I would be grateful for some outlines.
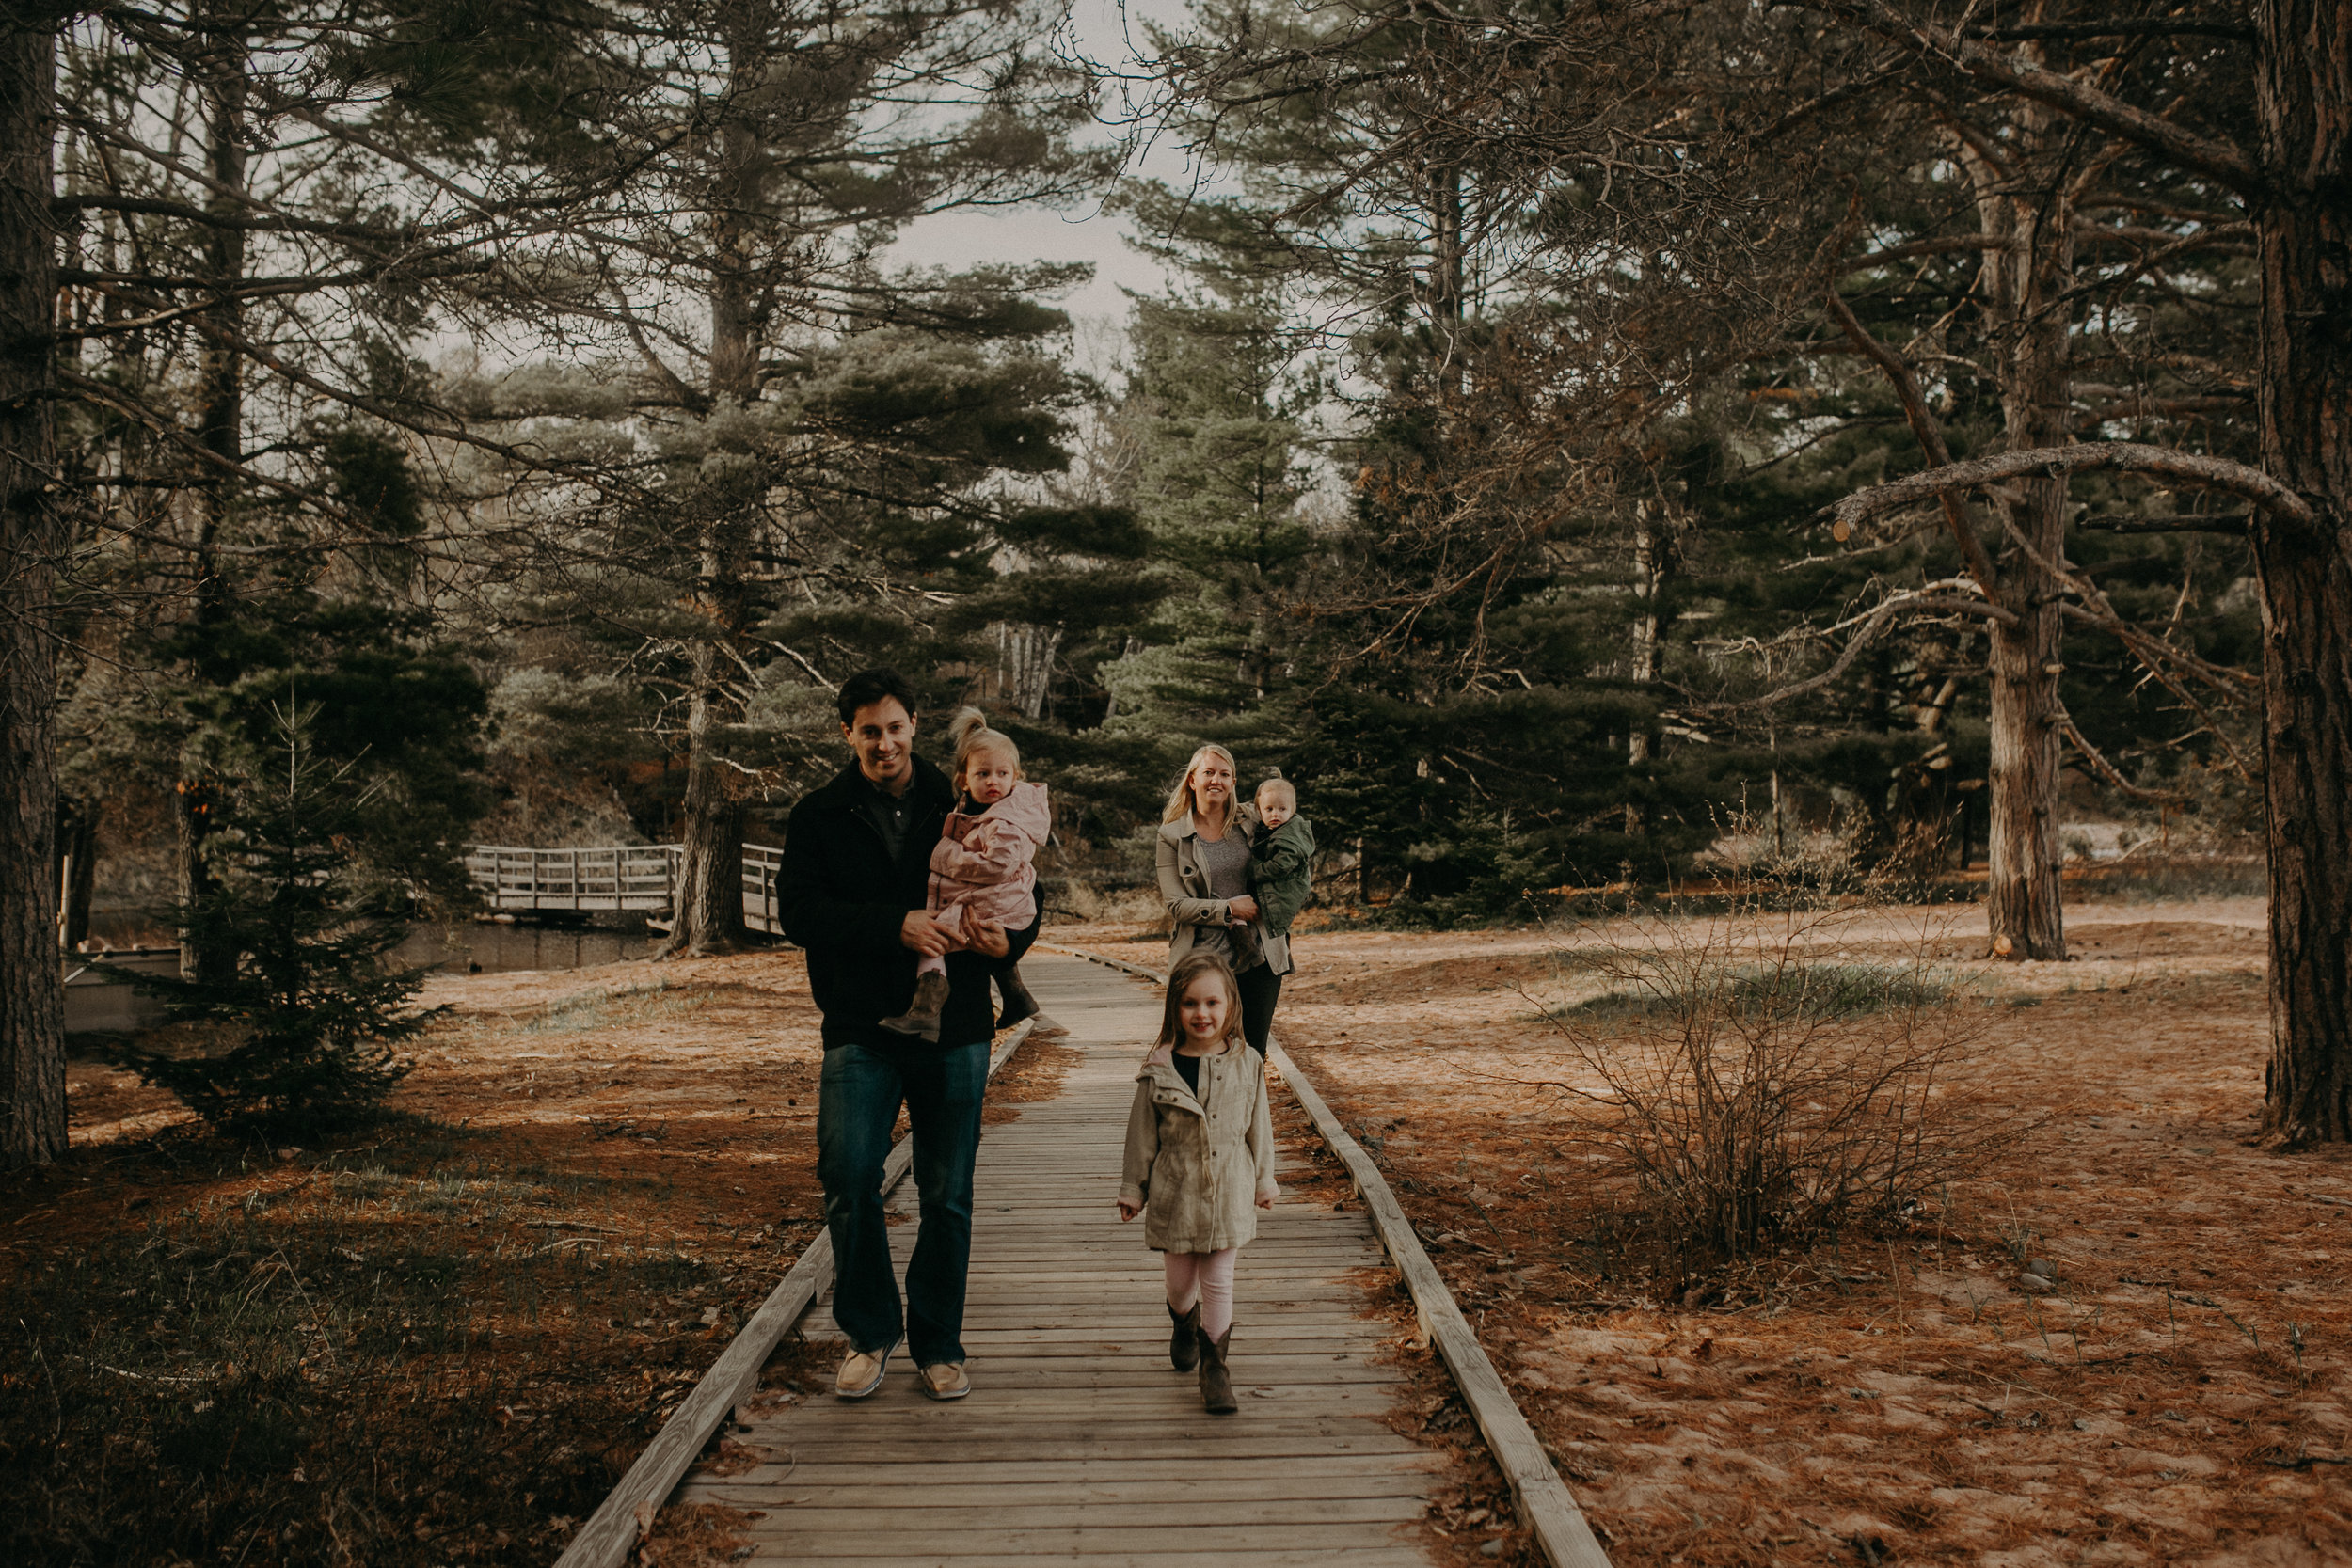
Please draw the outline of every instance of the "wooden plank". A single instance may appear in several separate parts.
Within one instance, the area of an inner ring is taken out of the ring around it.
[[[1179,1511],[1184,1518],[1200,1518],[1205,1488],[1184,1463],[1170,1459],[1157,1478],[1115,1477],[1085,1481],[902,1484],[893,1473],[885,1481],[820,1487],[794,1470],[779,1466],[699,1483],[697,1499],[747,1507],[774,1507],[780,1494],[821,1499],[824,1512],[812,1523],[812,1508],[796,1504],[793,1518],[815,1534],[834,1520],[860,1521],[870,1530],[876,1511],[904,1511],[918,1530],[999,1525],[1013,1517],[1025,1526],[1051,1527],[1123,1518],[1144,1523],[1155,1509]],[[1215,1489],[1221,1522],[1239,1522],[1224,1506],[1247,1502],[1262,1518],[1275,1522],[1315,1522],[1330,1518],[1416,1519],[1426,1507],[1430,1477],[1419,1475],[1292,1476],[1280,1465],[1263,1465],[1255,1475],[1224,1477]]]
[[[1407,1521],[1420,1517],[1425,1502],[1421,1497],[1258,1497],[1221,1488],[1211,1508],[1198,1490],[1170,1501],[1120,1501],[1111,1513],[1085,1500],[1024,1506],[1009,1528],[1007,1512],[990,1500],[936,1506],[909,1495],[909,1528],[887,1532],[895,1537],[918,1539],[940,1531],[977,1536],[1067,1530],[1091,1532],[1106,1528],[1167,1530],[1199,1528],[1206,1518],[1221,1528]],[[871,1508],[828,1506],[829,1493],[808,1489],[813,1501],[800,1498],[802,1489],[787,1486],[795,1496],[788,1513],[778,1509],[771,1517],[803,1540],[830,1536],[869,1537],[879,1533]]]
[[[977,1451],[990,1445],[1020,1443],[1016,1450],[1027,1464],[1064,1463],[1085,1459],[1153,1459],[1162,1463],[1192,1442],[1223,1458],[1255,1454],[1285,1460],[1311,1452],[1327,1454],[1425,1455],[1429,1449],[1396,1433],[1379,1434],[1361,1417],[1299,1418],[1254,1411],[1246,1421],[1200,1414],[1197,1400],[1189,1411],[1088,1422],[1084,1435],[1071,1435],[1071,1418],[973,1419],[961,1426],[927,1413],[862,1412],[851,1435],[834,1432],[804,1443],[753,1437],[753,1444],[797,1454],[803,1450],[842,1462],[894,1464],[907,1460],[923,1427],[937,1427],[953,1437],[953,1445],[938,1451]]]
[[[568,1544],[555,1568],[618,1568],[639,1539],[644,1526],[737,1402],[756,1387],[760,1370],[777,1343],[832,1281],[833,1262],[829,1236],[821,1231],[612,1491]],[[913,1154],[912,1137],[898,1141],[885,1161],[882,1189],[886,1196],[907,1174]],[[988,1069],[991,1078],[1028,1037],[1035,1023],[1025,1021],[993,1055]]]
[[[1130,1481],[1155,1483],[1170,1477],[1169,1455],[1161,1453],[1143,1458],[1102,1458],[1069,1461],[1057,1468],[1051,1480],[1040,1480],[1036,1465],[1025,1456],[903,1462],[879,1473],[870,1465],[839,1462],[829,1450],[816,1457],[803,1457],[745,1472],[746,1477],[771,1472],[805,1484],[855,1490],[868,1487],[901,1488],[981,1484],[1016,1497],[1027,1486],[1057,1486],[1075,1481]],[[1286,1479],[1365,1478],[1369,1484],[1384,1477],[1422,1477],[1446,1467],[1444,1457],[1419,1448],[1384,1461],[1361,1454],[1290,1456],[1278,1468]],[[1215,1454],[1184,1456],[1176,1484],[1197,1488],[1201,1481],[1254,1478],[1270,1468],[1255,1458]]]
[[[1420,1324],[1450,1370],[1512,1491],[1518,1513],[1554,1568],[1610,1568],[1606,1553],[1427,1256],[1412,1226],[1375,1164],[1351,1136],[1278,1040],[1269,1040],[1268,1059],[1314,1122],[1320,1136],[1343,1163],[1413,1298]],[[1165,984],[1165,977],[1120,960],[1080,953],[1096,962]]]
[[[790,1542],[794,1560],[806,1562],[827,1557],[874,1559],[901,1562],[926,1558],[958,1560],[967,1554],[1026,1556],[1028,1560],[1084,1555],[1091,1563],[1099,1552],[1148,1553],[1157,1544],[1224,1552],[1234,1565],[1256,1563],[1264,1551],[1304,1547],[1327,1549],[1361,1542],[1367,1521],[1310,1523],[1224,1525],[1212,1499],[1194,1504],[1190,1521],[1181,1528],[1092,1525],[1055,1529],[1031,1529],[1015,1527],[917,1532],[878,1528],[869,1514],[862,1530],[813,1540],[797,1527],[795,1510],[776,1510],[740,1528],[755,1544],[765,1539]]]
[[[986,1358],[974,1354],[968,1363],[977,1389],[992,1396],[1007,1390],[1059,1390],[1172,1387],[1194,1374],[1173,1371],[1166,1356],[1138,1354],[1120,1360],[1081,1361],[1075,1358]],[[1355,1357],[1256,1354],[1245,1357],[1237,1345],[1232,1370],[1237,1378],[1246,1373],[1256,1386],[1360,1388],[1396,1386],[1410,1381],[1395,1370],[1369,1366]]]
[[[1249,1568],[1428,1568],[1427,1555],[1410,1547],[1368,1548],[1359,1545],[1294,1548],[1241,1554],[1191,1549],[1177,1540],[1161,1550],[1088,1550],[1084,1557],[1089,1568],[1234,1568],[1238,1561]],[[970,1568],[1034,1568],[1041,1558],[1031,1551],[1008,1554],[959,1551],[955,1553],[906,1559],[907,1567]],[[805,1555],[788,1537],[782,1541],[773,1535],[754,1542],[752,1555],[745,1560],[803,1564],[822,1560]]]
[[[1093,1356],[1108,1349],[1156,1354],[1155,1345],[1165,1341],[1165,1331],[1154,1332],[1149,1325],[1125,1324],[1016,1338],[1009,1334],[982,1334],[965,1330],[965,1345],[976,1363],[989,1356],[1015,1354],[1042,1361]],[[1386,1336],[1353,1336],[1316,1332],[1279,1336],[1265,1329],[1251,1334],[1252,1356],[1343,1354],[1354,1358],[1377,1354],[1391,1345]]]
[[[894,1397],[905,1400],[912,1418],[946,1422],[1031,1418],[1095,1421],[1128,1417],[1199,1414],[1197,1384],[1171,1372],[1162,1387],[1104,1387],[1086,1390],[1083,1399],[1073,1399],[1075,1390],[1047,1386],[1014,1387],[987,1380],[985,1367],[972,1365],[973,1394],[954,1406],[966,1413],[961,1418],[935,1413],[947,1407],[916,1395],[910,1376],[904,1387],[863,1402],[865,1411],[880,1412],[891,1407],[875,1402]],[[1232,1369],[1235,1389],[1246,1407],[1253,1411],[1272,1411],[1295,1418],[1311,1414],[1357,1415],[1384,1407],[1390,1397],[1388,1385],[1279,1385],[1254,1379],[1238,1356]]]

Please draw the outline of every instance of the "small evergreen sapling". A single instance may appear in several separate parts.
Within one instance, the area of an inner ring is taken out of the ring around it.
[[[355,766],[318,763],[308,735],[310,709],[276,712],[282,768],[275,779],[256,778],[232,797],[226,824],[207,845],[214,876],[212,889],[179,911],[183,925],[236,954],[233,974],[218,981],[140,975],[137,983],[162,999],[170,1021],[220,1026],[234,1043],[224,1053],[178,1057],[132,1048],[125,1065],[177,1096],[208,1123],[224,1132],[278,1134],[331,1131],[370,1121],[410,1066],[392,1048],[418,1034],[439,1009],[418,1009],[411,1002],[428,968],[391,968],[383,960],[407,935],[400,886],[372,873],[354,854],[378,791],[360,785]]]

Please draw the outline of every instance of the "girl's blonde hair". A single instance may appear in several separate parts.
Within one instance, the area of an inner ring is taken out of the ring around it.
[[[1199,748],[1188,762],[1164,810],[1163,823],[1175,822],[1200,809],[1193,783],[1195,774],[1203,760],[1213,756],[1223,760],[1228,769],[1233,771],[1238,784],[1238,770],[1232,753],[1221,745],[1209,743]],[[1230,825],[1237,808],[1237,802],[1229,795],[1223,821]]]
[[[1184,955],[1172,966],[1168,979],[1162,1023],[1154,1048],[1179,1046],[1185,1038],[1181,1013],[1181,1000],[1194,980],[1204,974],[1214,974],[1221,983],[1229,1005],[1224,1043],[1246,1039],[1243,1030],[1242,1006],[1234,974],[1220,954],[1198,950]]]
[[[954,747],[953,783],[961,790],[970,757],[983,752],[1003,757],[1010,762],[1016,781],[1024,777],[1018,747],[1011,737],[988,726],[984,714],[975,707],[965,707],[959,710],[948,722],[948,736]]]

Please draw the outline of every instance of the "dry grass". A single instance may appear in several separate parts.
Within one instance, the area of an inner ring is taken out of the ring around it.
[[[1982,1056],[1984,1016],[1949,969],[1917,945],[1889,956],[1881,942],[1855,946],[1845,935],[1873,923],[1864,908],[1804,911],[1746,907],[1704,923],[1639,916],[1567,933],[1556,985],[1592,993],[1546,1012],[1557,1044],[1555,1071],[1536,1084],[1560,1101],[1563,1143],[1599,1156],[1596,1178],[1616,1180],[1620,1217],[1594,1238],[1603,1248],[1647,1245],[1686,1272],[1831,1236],[1866,1233],[1903,1223],[1956,1182],[1978,1175],[2014,1147],[2036,1121],[1985,1087]]]
[[[1300,939],[1278,1028],[1345,1120],[1366,1135],[1458,1298],[1621,1565],[1838,1562],[2318,1564],[2352,1560],[2352,1150],[2275,1155],[2252,1143],[2266,1046],[2262,907],[2254,900],[2070,908],[2070,964],[1986,964],[1978,911],[1888,912],[1838,936],[1848,961],[1885,964],[1913,950],[1956,970],[1982,1024],[1984,1063],[2015,1104],[2048,1119],[2031,1142],[1878,1238],[1843,1236],[1695,1279],[1595,1249],[1620,1179],[1564,1135],[1555,1078],[1560,1048],[1548,1016],[1602,990],[1541,930],[1469,933],[1322,932]],[[1133,930],[1098,944],[1148,955],[1153,939]],[[2047,1290],[2021,1280],[2032,1257],[2057,1270]]]
[[[391,1126],[315,1148],[273,1149],[209,1138],[165,1097],[95,1062],[72,1069],[73,1157],[56,1170],[0,1179],[0,1560],[17,1565],[546,1563],[820,1227],[813,1148],[820,1048],[800,957],[777,951],[680,963],[436,978],[425,999],[456,1008],[421,1045]],[[1048,1093],[1056,1064],[1023,1055],[1007,1099]]]

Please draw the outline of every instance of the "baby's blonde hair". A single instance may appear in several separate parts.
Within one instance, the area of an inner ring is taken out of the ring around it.
[[[985,716],[977,708],[966,707],[959,710],[949,721],[948,736],[954,746],[954,782],[959,788],[962,786],[969,762],[974,755],[983,753],[1003,757],[1010,763],[1015,780],[1024,778],[1018,746],[1009,736],[988,726]]]
[[[1288,780],[1279,777],[1273,777],[1262,782],[1257,787],[1252,797],[1253,800],[1262,803],[1271,795],[1286,803],[1295,812],[1297,806],[1297,795],[1295,787]]]

